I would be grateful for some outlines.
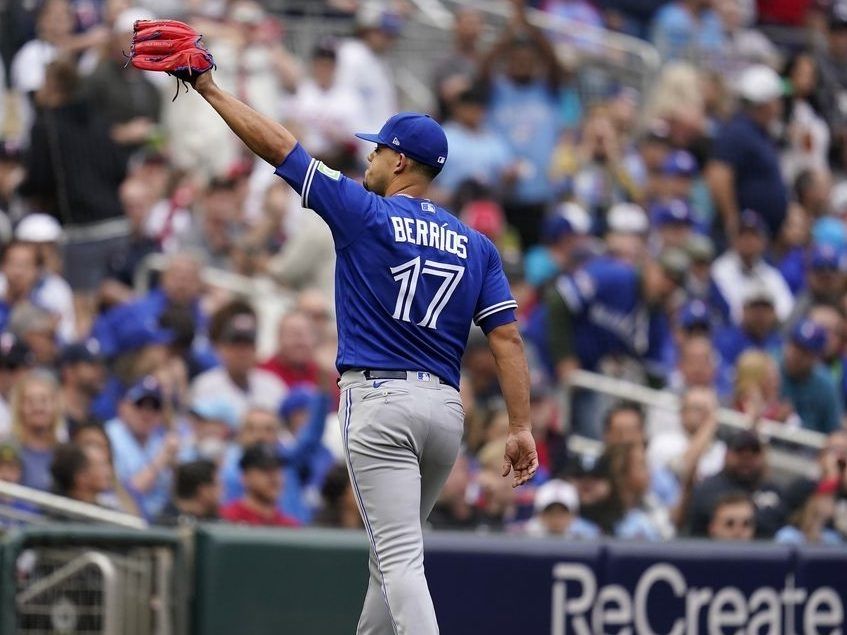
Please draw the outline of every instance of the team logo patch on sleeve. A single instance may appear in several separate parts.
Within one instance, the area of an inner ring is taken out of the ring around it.
[[[326,176],[336,181],[340,179],[340,173],[338,170],[334,170],[325,165],[323,162],[318,162],[317,166],[317,170]]]

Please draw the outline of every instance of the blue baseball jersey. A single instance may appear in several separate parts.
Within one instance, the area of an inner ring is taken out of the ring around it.
[[[606,356],[629,356],[642,362],[648,372],[656,376],[664,376],[668,370],[663,364],[662,353],[670,336],[670,329],[666,318],[660,310],[650,309],[642,299],[640,277],[633,266],[608,257],[599,257],[590,261],[575,273],[562,275],[556,282],[556,288],[573,315],[574,350],[582,366],[588,370],[596,370],[598,364]]]
[[[367,191],[363,186],[314,159],[298,144],[275,172],[301,194],[303,205],[321,215],[331,230],[336,248],[336,309],[339,340],[337,362],[339,373],[352,369],[415,370],[431,372],[458,389],[460,364],[473,320],[487,333],[496,327],[514,321],[517,304],[512,297],[495,247],[487,238],[460,222],[456,217],[428,200],[400,195],[383,197]]]

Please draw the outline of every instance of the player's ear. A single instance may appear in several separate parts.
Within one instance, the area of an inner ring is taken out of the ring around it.
[[[394,174],[398,174],[400,173],[409,166],[409,160],[407,156],[403,153],[397,153],[397,159],[393,171]]]

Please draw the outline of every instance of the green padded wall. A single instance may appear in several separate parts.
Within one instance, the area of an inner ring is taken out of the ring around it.
[[[267,529],[228,525],[205,525],[197,530],[195,560],[196,569],[193,632],[197,635],[334,635],[354,632],[367,584],[367,543],[364,534],[338,531]]]

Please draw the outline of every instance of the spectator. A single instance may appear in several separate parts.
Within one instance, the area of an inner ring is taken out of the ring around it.
[[[279,322],[277,333],[277,348],[274,356],[262,363],[261,368],[274,374],[287,386],[294,386],[298,384],[307,384],[316,387],[320,382],[320,372],[315,359],[316,335],[314,328],[306,314],[296,311],[292,311],[282,316]]]
[[[52,376],[42,371],[34,371],[20,378],[13,389],[11,398],[12,420],[12,434],[19,444],[23,470],[21,483],[26,486],[45,491],[50,490],[50,475],[49,468],[56,446],[67,438],[67,431],[61,415],[58,398],[58,387]]]
[[[778,355],[783,345],[783,340],[775,307],[775,302],[772,292],[763,285],[756,282],[744,290],[740,320],[737,326],[733,324],[718,329],[715,335],[715,345],[721,357],[722,371],[725,375],[731,376],[733,367],[740,355],[745,351],[752,348],[764,351],[772,355]],[[736,285],[740,282],[736,280]]]
[[[6,439],[11,434],[11,412],[10,407],[12,390],[34,364],[34,357],[26,344],[12,333],[0,333],[0,439]]]
[[[342,41],[337,53],[338,61],[337,75],[343,89],[353,92],[366,106],[358,124],[362,130],[379,129],[386,120],[398,112],[396,91],[392,69],[386,57],[403,28],[400,17],[374,2],[363,2],[356,16],[356,37]]]
[[[594,539],[599,538],[600,532],[599,528],[579,516],[579,503],[577,490],[574,486],[566,481],[555,479],[547,482],[536,490],[534,504],[535,515],[527,524],[524,530],[527,535],[534,536],[560,537],[570,539]]]
[[[507,190],[517,176],[513,151],[503,138],[490,129],[485,121],[488,96],[480,86],[473,86],[464,90],[454,97],[447,122],[443,127],[451,152],[441,172],[432,184],[443,201],[452,201],[462,184],[471,180],[494,191]]]
[[[219,367],[213,368],[197,376],[191,384],[191,402],[212,398],[225,398],[235,408],[236,419],[241,419],[250,406],[260,406],[275,412],[286,392],[286,387],[275,375],[258,367],[256,357],[257,320],[253,310],[246,302],[234,301],[219,309],[212,317],[209,330],[211,339],[221,363]]]
[[[28,214],[20,221],[15,229],[15,240],[25,244],[32,244],[36,250],[39,274],[31,294],[32,299],[39,305],[59,317],[58,330],[59,335],[64,342],[69,342],[76,338],[76,324],[72,291],[66,280],[61,275],[62,263],[59,245],[64,240],[64,233],[56,219],[45,214]],[[0,282],[0,288],[6,284],[4,276]]]
[[[314,47],[311,58],[311,74],[299,83],[291,104],[291,118],[301,132],[301,144],[312,156],[333,157],[346,149],[356,128],[365,116],[364,110],[366,106],[359,94],[352,91],[349,86],[345,86],[337,71],[337,43],[331,39],[323,39]]]
[[[827,16],[826,40],[817,55],[820,78],[817,88],[824,117],[832,130],[832,141],[837,146],[839,155],[837,165],[844,166],[844,144],[845,126],[847,119],[847,107],[843,102],[844,91],[847,86],[847,70],[844,65],[847,60],[847,13],[834,2]]]
[[[239,462],[244,490],[244,496],[221,509],[221,517],[227,521],[255,525],[294,527],[300,525],[296,520],[281,513],[277,507],[276,503],[282,488],[282,468],[284,463],[273,444],[257,444],[246,448]]]
[[[789,318],[794,302],[790,289],[778,270],[767,262],[764,258],[768,243],[767,229],[761,216],[750,210],[744,210],[738,218],[732,248],[716,259],[712,267],[712,278],[722,301],[727,305],[730,319],[737,324],[741,322],[743,302],[751,288],[755,286],[765,288],[772,298],[777,318],[782,322]]]
[[[234,408],[230,402],[224,398],[208,398],[193,403],[189,411],[189,415],[192,431],[190,441],[184,443],[179,461],[209,460],[217,465],[221,464],[237,430],[239,424]]]
[[[692,235],[694,223],[693,211],[688,203],[681,199],[673,199],[666,202],[658,203],[651,208],[652,225],[656,228],[657,243],[660,250],[667,248],[685,249],[689,242]]]
[[[715,505],[721,497],[731,492],[740,491],[751,497],[756,508],[756,537],[761,538],[771,538],[782,525],[785,517],[784,505],[781,491],[766,477],[767,468],[763,445],[756,432],[745,430],[734,434],[727,443],[727,448],[723,470],[717,474],[702,481],[694,488],[688,509],[687,518],[688,533],[695,537],[706,536]]]
[[[480,58],[479,44],[483,31],[484,24],[481,12],[475,6],[457,6],[454,16],[453,31],[453,48],[447,56],[434,65],[434,76],[433,80],[434,90],[438,105],[439,119],[447,119],[452,111],[456,98],[471,87],[477,74]]]
[[[57,331],[58,321],[58,316],[45,309],[30,302],[21,302],[16,305],[9,316],[9,320],[6,327],[9,332],[20,338],[25,342],[32,352],[34,360],[37,364],[46,368],[52,368],[56,363],[60,342]]]
[[[73,443],[57,446],[50,468],[54,493],[88,504],[110,507],[110,502],[104,495],[110,494],[113,478],[112,467],[107,453],[93,445],[79,446]]]
[[[554,50],[541,31],[529,24],[522,3],[515,3],[514,27],[507,29],[498,42],[487,54],[481,65],[481,75],[490,88],[489,121],[492,130],[507,143],[518,162],[516,183],[506,198],[504,206],[508,223],[520,233],[522,244],[529,246],[538,243],[539,223],[553,197],[553,191],[547,173],[561,127],[558,112],[562,70]],[[497,69],[501,62],[506,63],[503,72]]]
[[[161,114],[162,100],[159,89],[144,72],[126,64],[125,52],[130,50],[134,23],[141,18],[147,20],[155,18],[149,12],[135,8],[124,10],[115,20],[105,54],[91,74],[83,81],[81,89],[85,98],[96,107],[110,129],[112,140],[129,150],[135,150],[154,138]]]
[[[692,387],[687,389],[681,398],[678,429],[657,434],[651,439],[648,449],[648,461],[652,471],[669,468],[683,487],[689,482],[695,483],[714,475],[723,469],[726,447],[722,441],[715,439],[718,426],[717,415],[717,397],[714,391],[705,387]]]
[[[29,96],[39,90],[45,83],[47,66],[55,60],[62,47],[67,41],[73,30],[74,24],[70,3],[66,0],[49,0],[41,5],[38,11],[36,31],[37,37],[29,41],[20,49],[12,60],[10,82],[13,88],[21,94]]]
[[[428,518],[428,525],[435,529],[470,530],[476,528],[478,517],[478,509],[472,505],[472,495],[474,483],[468,454],[463,450],[459,454],[450,473]]]
[[[608,456],[612,491],[610,503],[615,512],[614,524],[612,530],[616,537],[626,539],[637,539],[654,541],[671,538],[674,532],[666,509],[648,493],[650,481],[644,446],[633,443],[623,443],[609,446],[606,450]]]
[[[788,331],[809,312],[812,306],[818,304],[831,306],[840,309],[845,287],[847,267],[847,258],[831,245],[813,245],[807,258],[806,277],[806,288],[799,293],[795,300],[794,308],[785,325],[785,330]]]
[[[733,408],[746,414],[750,421],[754,422],[762,418],[799,425],[799,421],[791,403],[782,398],[780,391],[780,367],[771,355],[760,350],[752,349],[741,354],[737,359],[734,382]]]
[[[577,268],[580,249],[585,236],[575,228],[568,215],[578,208],[581,212],[585,212],[575,203],[564,203],[545,216],[542,223],[541,232],[542,244],[528,249],[524,261],[528,283],[540,288],[563,273],[572,273]]]
[[[783,86],[779,77],[771,68],[757,65],[747,69],[738,80],[738,90],[742,105],[739,111],[718,131],[706,176],[722,225],[723,237],[733,240],[740,231],[742,210],[754,210],[761,215],[768,234],[772,237],[778,236],[787,213],[787,194],[780,170],[777,149],[770,135],[771,126],[779,119]]]
[[[707,0],[677,0],[666,4],[656,13],[652,27],[651,40],[664,60],[697,59],[714,59],[719,56],[725,43],[722,26],[719,18],[711,7],[712,3]]]
[[[835,385],[820,360],[826,344],[826,333],[822,327],[807,319],[800,322],[795,326],[787,343],[781,363],[781,393],[793,406],[799,417],[802,427],[827,434],[841,427],[842,405]]]
[[[833,490],[836,498],[832,526],[843,538],[847,538],[847,431],[841,429],[828,435],[825,444],[818,457],[819,483],[824,491]]]
[[[713,540],[728,541],[751,541],[754,537],[756,530],[756,509],[748,494],[743,492],[728,492],[719,498],[715,503],[708,526],[708,537]]]
[[[786,180],[790,183],[805,170],[822,171],[829,171],[828,158],[830,147],[830,130],[825,120],[821,117],[816,95],[818,84],[818,69],[816,60],[811,53],[801,52],[793,56],[787,63],[783,74],[789,87],[784,110],[785,136],[787,147],[782,154],[782,170]]]
[[[5,287],[2,300],[0,300],[0,330],[7,330],[12,311],[15,307],[21,304],[40,304],[34,296],[39,275],[38,268],[37,252],[34,246],[21,242],[13,241],[7,245],[3,253],[2,270]]]
[[[682,283],[689,264],[687,256],[681,252],[672,250],[664,252],[655,260],[646,261],[640,275],[634,267],[605,258],[594,259],[572,275],[564,275],[557,282],[555,290],[547,294],[549,342],[559,377],[563,380],[573,368],[595,370],[602,359],[610,355],[630,357],[643,364],[648,375],[660,383],[664,371],[659,366],[660,354],[669,335],[663,306]],[[631,316],[643,311],[648,319],[638,325]]]
[[[316,517],[316,524],[320,526],[359,530],[364,528],[346,466],[342,464],[336,464],[327,474],[321,490],[321,495],[323,502],[323,506]]]
[[[679,356],[676,368],[669,378],[668,388],[680,394],[684,391],[691,388],[704,388],[722,390],[724,382],[719,382],[717,377],[718,367],[718,355],[709,337],[703,334],[692,333],[684,338],[678,346]]]
[[[164,405],[162,387],[154,377],[147,376],[127,391],[120,405],[118,417],[106,423],[106,430],[114,452],[115,469],[121,484],[137,498],[143,515],[148,519],[156,518],[168,500],[172,478],[172,470],[176,463],[181,440],[175,431],[168,429],[163,414]]]
[[[845,357],[845,322],[843,314],[837,309],[827,305],[820,304],[812,306],[808,314],[809,319],[821,326],[826,333],[826,344],[821,357],[822,364],[827,370],[836,387],[843,406],[847,405],[847,379],[845,375],[847,364],[847,357]]]
[[[63,412],[69,431],[72,436],[77,428],[92,418],[92,406],[95,398],[104,388],[106,376],[105,369],[98,342],[92,339],[67,345],[62,349],[58,362],[61,397]]]
[[[789,517],[789,523],[778,531],[774,538],[777,543],[786,544],[817,544],[835,546],[843,545],[844,541],[837,531],[830,527],[835,511],[835,496],[837,489],[834,484],[825,482],[820,484],[806,480],[798,480],[786,491],[786,503],[793,512]]]
[[[129,230],[118,196],[118,188],[126,173],[126,161],[110,137],[108,128],[90,106],[75,97],[78,81],[76,70],[70,63],[57,61],[48,65],[44,87],[37,94],[41,108],[32,130],[30,151],[27,162],[27,177],[20,189],[21,194],[31,199],[38,208],[61,219],[67,238],[65,246],[65,275],[75,294],[76,316],[84,330],[94,313],[94,292],[102,280],[112,257],[126,248]]]
[[[217,473],[217,467],[214,462],[206,459],[199,459],[186,463],[182,463],[175,468],[173,494],[157,520],[157,524],[170,525],[191,525],[197,522],[217,520],[221,488]]]

